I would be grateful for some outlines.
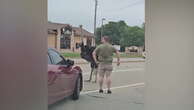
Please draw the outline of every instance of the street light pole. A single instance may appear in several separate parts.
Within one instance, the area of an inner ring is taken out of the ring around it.
[[[103,36],[103,28],[104,28],[103,24],[104,20],[107,20],[104,18],[102,18],[102,22],[101,29],[101,39]]]
[[[83,42],[83,25],[80,25],[81,38],[82,44]]]
[[[96,38],[96,25],[97,13],[98,0],[95,0],[95,8],[94,21],[94,35]]]

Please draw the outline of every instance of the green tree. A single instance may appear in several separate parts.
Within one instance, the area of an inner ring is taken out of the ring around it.
[[[103,26],[103,30],[103,35],[106,35],[110,37],[112,41],[111,41],[112,43],[117,45],[121,45],[121,47],[135,46],[144,46],[144,23],[142,27],[134,26],[128,26],[124,21],[120,21],[118,22],[110,22],[107,24]],[[100,28],[97,28],[97,44],[101,43],[100,42],[101,34],[101,29],[102,27],[98,27]]]

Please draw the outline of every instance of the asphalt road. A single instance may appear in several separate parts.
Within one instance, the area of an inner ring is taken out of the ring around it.
[[[110,94],[103,93],[105,94],[99,94],[98,91],[98,84],[90,82],[84,82],[84,89],[81,94],[80,99],[77,101],[72,101],[71,99],[67,98],[53,105],[49,106],[49,110],[130,110],[128,109],[135,110],[143,110],[144,108],[144,102],[143,104],[144,96],[144,89],[145,85],[144,80],[144,73],[145,63],[143,62],[135,62],[131,63],[123,63],[118,68],[114,63],[114,68],[115,68],[112,74],[113,83],[112,86],[112,92],[113,92],[110,96]],[[85,65],[79,65],[83,68],[84,72],[84,79],[88,79],[90,70],[88,64],[83,64]],[[106,88],[106,86],[103,87]]]

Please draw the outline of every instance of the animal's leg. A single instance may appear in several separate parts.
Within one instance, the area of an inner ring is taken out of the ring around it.
[[[97,81],[97,77],[98,71],[97,73],[97,68],[94,68],[94,72],[93,72],[95,79],[93,83],[96,83]]]
[[[89,79],[89,83],[92,79],[92,75],[94,70],[94,68],[91,68],[90,78]]]
[[[92,78],[92,75],[94,70],[95,69],[91,68],[91,72],[88,80],[84,80],[87,82],[91,82]]]

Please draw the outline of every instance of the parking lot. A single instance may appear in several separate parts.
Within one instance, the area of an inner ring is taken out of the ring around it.
[[[78,101],[74,101],[69,98],[67,98],[57,103],[50,106],[49,105],[49,110],[63,110],[67,109],[76,110],[84,110],[88,109],[97,110],[124,110],[128,109],[137,110],[143,110],[144,106],[144,86],[145,88],[144,73],[145,63],[143,62],[124,62],[126,63],[121,63],[121,64],[118,68],[115,63],[114,66],[114,70],[112,74],[113,83],[112,84],[112,92],[113,92],[110,96],[110,94],[103,93],[105,94],[99,94],[98,91],[98,84],[92,82],[88,82],[84,81],[84,89],[81,93],[80,98]],[[89,77],[90,68],[89,64],[85,63],[86,64],[78,64],[82,67],[83,71],[84,78],[86,81]],[[103,87],[106,88],[106,86]]]

